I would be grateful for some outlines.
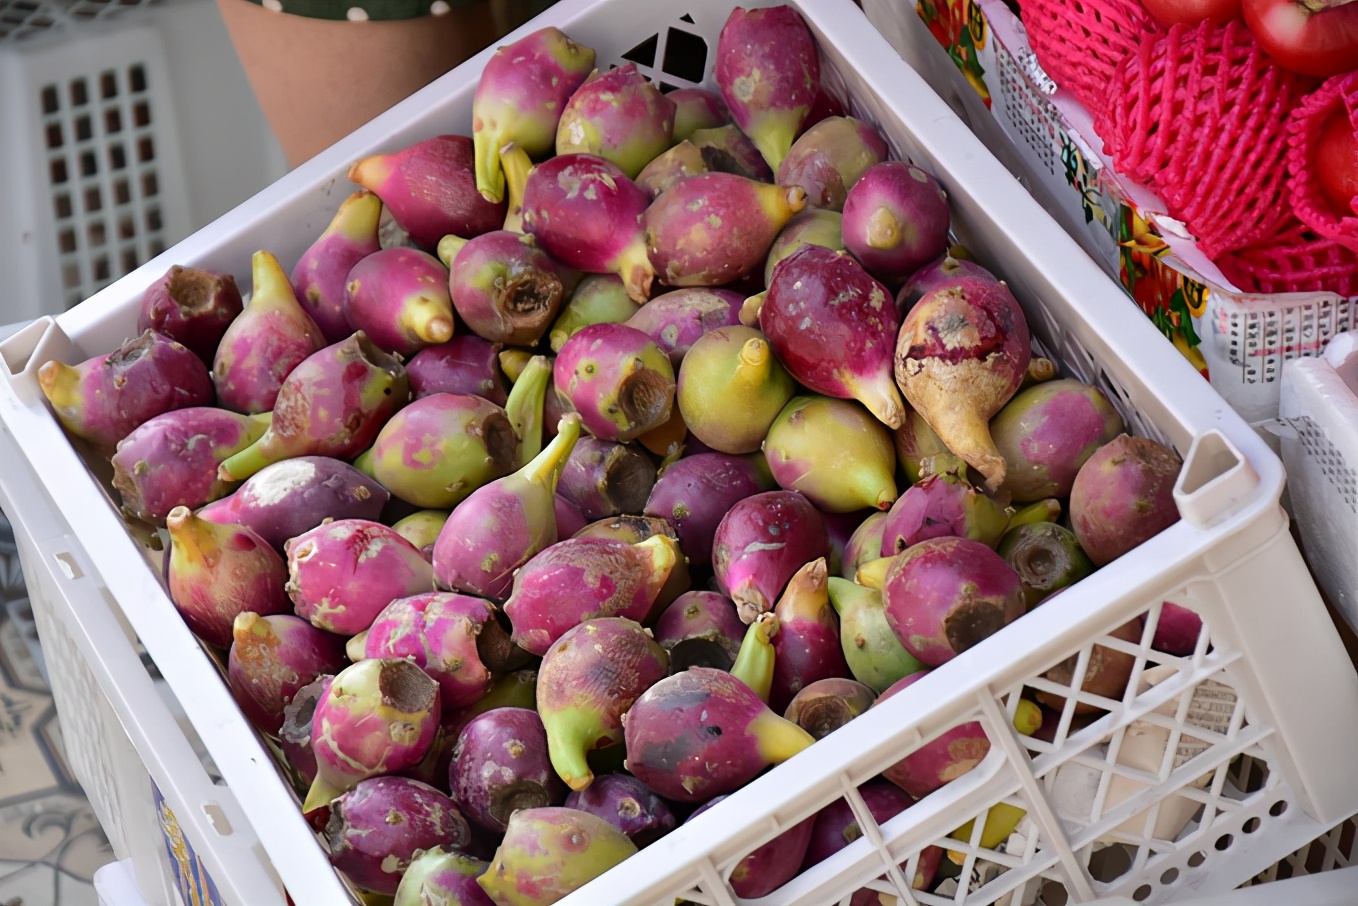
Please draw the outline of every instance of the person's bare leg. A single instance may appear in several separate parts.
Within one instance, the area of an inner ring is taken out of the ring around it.
[[[237,52],[259,102],[291,166],[297,166],[493,42],[499,33],[488,1],[454,9],[444,15],[392,21],[357,22],[313,19],[271,11],[247,0],[218,0],[218,5]]]

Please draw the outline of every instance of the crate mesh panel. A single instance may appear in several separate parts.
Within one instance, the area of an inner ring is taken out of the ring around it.
[[[153,4],[158,0],[0,0],[0,46],[43,35],[63,27],[75,26],[107,19],[129,9]]]

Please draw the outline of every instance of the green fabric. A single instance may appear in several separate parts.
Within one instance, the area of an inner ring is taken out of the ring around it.
[[[489,0],[281,0],[277,2],[261,0],[249,0],[259,5],[263,5],[276,11],[309,18],[339,20],[354,18],[350,13],[351,9],[361,10],[369,21],[398,20],[419,18],[435,14],[435,10],[442,11],[477,6],[485,6],[489,15]],[[537,15],[554,4],[555,0],[536,0],[528,4],[531,8],[529,15]]]

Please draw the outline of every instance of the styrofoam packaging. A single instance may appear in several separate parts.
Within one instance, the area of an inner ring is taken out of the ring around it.
[[[738,902],[724,879],[745,854],[844,795],[854,808],[864,837],[759,902],[769,906],[844,903],[862,885],[886,883],[907,904],[1056,904],[1131,893],[1148,903],[1168,902],[1190,890],[1228,890],[1358,811],[1349,754],[1358,743],[1358,680],[1292,540],[1279,502],[1284,472],[1264,442],[1123,299],[1120,291],[1004,170],[951,111],[896,55],[849,0],[797,1],[819,40],[827,85],[888,137],[895,151],[936,174],[950,195],[957,237],[1009,283],[1025,307],[1034,335],[1071,375],[1102,386],[1135,432],[1171,443],[1186,459],[1175,491],[1182,521],[560,902],[568,906]],[[238,906],[283,904],[283,884],[298,906],[335,906],[350,900],[261,740],[242,718],[212,662],[174,613],[159,578],[158,556],[141,549],[110,502],[105,465],[84,461],[60,431],[37,386],[36,371],[51,358],[72,362],[112,348],[131,332],[138,295],[173,262],[242,273],[256,248],[295,261],[350,192],[342,175],[354,159],[469,126],[472,92],[488,50],[402,103],[199,233],[70,312],[34,323],[1,345],[0,422],[18,450],[0,471],[0,504],[28,529],[21,556],[44,581],[30,584],[37,608],[51,613],[39,631],[87,634],[124,616],[177,694],[228,788],[211,785],[169,715],[149,705],[121,722],[227,903]],[[664,8],[625,0],[564,0],[507,41],[549,23],[599,51],[601,64],[621,58],[680,62],[664,67],[663,81],[678,86],[710,74],[716,37],[734,4],[729,0],[694,0]],[[855,788],[948,728],[974,719],[985,727],[992,747],[984,763],[881,827],[873,822]],[[905,883],[922,848],[947,839],[966,881],[955,896],[910,893]],[[1135,663],[1128,691],[1118,702],[1077,691],[1095,645],[1120,651]],[[1191,654],[1176,658],[1150,650],[1164,600],[1192,608],[1206,623]],[[1009,717],[1024,691],[1057,695],[1068,703],[1050,744],[1016,735]],[[1027,813],[1005,842],[983,841],[984,816],[1001,801]],[[97,676],[115,706],[133,692],[110,670]],[[1072,726],[1076,702],[1108,712],[1081,730]],[[224,836],[202,807],[210,801],[228,812],[232,832]],[[1076,668],[1068,686],[1041,677],[1069,657]],[[1145,619],[1134,642],[1108,636],[1129,621]],[[709,48],[703,69],[684,75],[701,40]],[[91,644],[73,655],[102,665],[105,648]],[[976,817],[972,839],[946,837]],[[105,631],[115,649],[127,640]]]
[[[926,0],[920,4],[886,0],[863,0],[863,10],[902,57],[960,114],[990,149],[1084,248],[1122,285],[1152,321],[1249,423],[1268,423],[1277,416],[1283,362],[1319,354],[1332,337],[1354,327],[1358,300],[1324,292],[1267,295],[1240,292],[1198,248],[1182,224],[1165,214],[1166,206],[1154,193],[1114,173],[1102,160],[1103,145],[1093,128],[1090,113],[1044,73],[1029,44],[1021,21],[1003,0]],[[920,10],[938,11],[937,36],[923,21]]]

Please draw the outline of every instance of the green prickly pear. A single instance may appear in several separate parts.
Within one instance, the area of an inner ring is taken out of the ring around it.
[[[683,420],[693,435],[713,450],[730,454],[743,454],[757,452],[770,427],[796,390],[793,379],[774,356],[767,340],[760,331],[745,326],[729,326],[714,329],[699,337],[685,355],[680,368],[677,389],[677,401]]]
[[[603,819],[576,809],[560,807],[517,810],[510,818],[504,837],[486,872],[478,878],[478,883],[498,906],[548,906],[559,901],[637,852],[637,848],[627,836]]]
[[[899,680],[926,668],[900,642],[887,621],[881,591],[831,576],[828,581],[829,598],[840,619],[840,640],[845,659],[854,678],[880,694]]]
[[[772,475],[784,489],[801,491],[820,511],[831,513],[848,513],[869,508],[888,510],[898,498],[894,479],[895,453],[889,430],[858,402],[819,396],[801,396],[791,399],[771,425],[762,447]]]

